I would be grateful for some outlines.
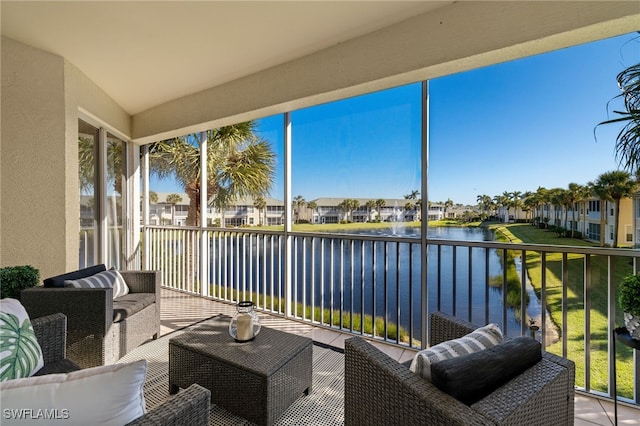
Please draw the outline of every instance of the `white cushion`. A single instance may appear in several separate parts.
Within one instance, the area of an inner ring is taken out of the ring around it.
[[[77,288],[113,288],[113,299],[125,295],[129,293],[129,288],[121,274],[116,269],[100,272],[89,277],[73,280],[64,280],[65,285],[70,285]]]
[[[0,299],[0,382],[16,379],[30,377],[44,366],[44,361],[42,351],[35,334],[28,315],[25,309],[18,300],[10,298]]]
[[[434,361],[449,359],[469,354],[498,345],[503,341],[503,333],[497,324],[488,324],[460,338],[440,343],[429,348],[418,352],[411,363],[410,370],[431,382],[431,365]]]
[[[95,367],[64,374],[53,374],[9,381],[0,384],[0,398],[2,409],[2,425],[91,425],[124,425],[140,417],[145,414],[145,403],[143,391],[147,365],[144,359],[136,362]]]

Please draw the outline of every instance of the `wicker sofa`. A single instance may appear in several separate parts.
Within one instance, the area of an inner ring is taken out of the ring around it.
[[[545,352],[539,362],[474,404],[468,406],[441,390],[431,383],[409,370],[408,363],[400,364],[370,344],[363,338],[355,337],[345,341],[345,425],[379,424],[390,425],[547,425],[572,425],[574,420],[574,399],[575,365],[570,360]],[[472,324],[436,311],[430,317],[430,345],[461,337],[478,328]]]
[[[193,384],[154,408],[148,411],[142,416],[130,423],[130,425],[200,425],[204,426],[209,424],[210,398],[210,391],[196,384]],[[43,368],[34,375],[41,375],[55,373],[66,373],[80,369],[79,367],[65,357],[66,343],[66,330],[67,320],[66,316],[58,313],[30,320],[42,351],[45,363]]]
[[[128,352],[151,338],[158,338],[160,331],[160,274],[156,271],[120,271],[129,289],[129,294],[113,300],[112,288],[75,288],[63,285],[65,279],[75,279],[92,275],[106,269],[103,264],[45,279],[44,285],[23,290],[20,297],[21,302],[32,319],[56,313],[62,313],[67,316],[67,357],[83,368],[114,363]]]

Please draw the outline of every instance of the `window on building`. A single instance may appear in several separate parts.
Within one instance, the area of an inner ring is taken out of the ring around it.
[[[589,223],[588,225],[587,234],[588,238],[594,240],[600,240],[600,224],[594,223]]]

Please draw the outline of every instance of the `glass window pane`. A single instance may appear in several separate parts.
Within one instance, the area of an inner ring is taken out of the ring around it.
[[[96,149],[98,141],[98,129],[79,119],[78,126],[78,147],[79,169],[80,203],[80,224],[79,267],[82,268],[96,264],[97,248],[97,216],[96,209],[97,205],[96,194]]]
[[[117,138],[110,134],[107,135],[107,203],[106,207],[107,227],[107,250],[105,262],[108,267],[114,267],[121,270],[123,264],[122,257],[125,252],[124,227],[123,213],[125,206],[124,200],[126,196],[125,161],[125,142]]]
[[[292,185],[294,229],[319,231],[339,229],[361,233],[410,235],[419,236],[421,164],[421,83],[409,85],[292,112]],[[311,229],[307,224],[322,225]]]

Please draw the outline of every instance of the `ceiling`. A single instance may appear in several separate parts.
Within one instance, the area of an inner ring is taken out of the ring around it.
[[[139,1],[135,2],[121,1],[4,1],[0,2],[2,35],[64,57],[107,93],[127,112],[133,115],[169,101],[210,88],[313,53],[452,3],[448,1]]]

